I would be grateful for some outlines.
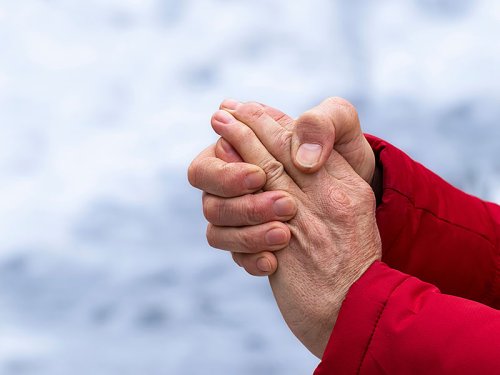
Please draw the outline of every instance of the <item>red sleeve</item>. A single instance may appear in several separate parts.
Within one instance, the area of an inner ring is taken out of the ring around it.
[[[488,203],[458,190],[387,142],[367,135],[368,140],[377,156],[378,164],[383,169],[383,191],[382,202],[377,209],[377,219],[383,245],[383,261],[394,268],[437,286],[441,292],[477,301],[500,309],[500,207],[492,203]]]
[[[383,170],[383,198],[377,210],[377,219],[383,243],[383,260],[387,263],[375,262],[361,278],[351,287],[343,304],[321,363],[316,371],[315,375],[340,374],[492,374],[500,372],[500,311],[493,309],[500,307],[500,207],[483,201],[459,191],[388,143],[367,135]],[[444,294],[425,280],[441,288]]]
[[[439,375],[492,374],[500,373],[500,312],[479,303],[457,297],[441,294],[434,286],[390,268],[382,262],[375,262],[351,288],[343,304],[322,361],[314,375],[351,374],[382,374],[386,375],[413,374]]]

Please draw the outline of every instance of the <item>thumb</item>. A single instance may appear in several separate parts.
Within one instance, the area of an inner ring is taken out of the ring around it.
[[[370,157],[371,149],[362,132],[357,112],[354,106],[344,99],[335,97],[324,100],[321,104],[306,112],[297,119],[292,141],[292,152],[294,163],[298,169],[306,173],[312,173],[318,171],[330,157],[333,147],[339,152],[359,175],[366,180],[370,179],[374,165],[371,167],[373,157]]]

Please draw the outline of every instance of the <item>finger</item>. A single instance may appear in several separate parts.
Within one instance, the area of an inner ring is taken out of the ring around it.
[[[235,147],[246,162],[258,165],[266,172],[267,178],[266,190],[287,190],[284,186],[274,184],[282,177],[284,170],[292,178],[294,183],[301,188],[305,188],[316,182],[312,179],[295,168],[290,155],[291,139],[292,133],[279,125],[264,110],[262,106],[257,103],[241,103],[230,109],[218,111],[211,120],[214,130],[231,143]],[[222,106],[233,106],[233,102],[228,103],[224,102]],[[291,186],[290,184],[285,182],[285,186]]]
[[[364,165],[365,158],[364,152],[367,142],[362,132],[358,115],[354,106],[344,99],[335,97],[327,99],[314,108],[306,112],[297,119],[292,141],[292,153],[296,167],[305,173],[313,173],[323,166],[334,148],[343,156],[359,175],[366,173],[371,168]]]
[[[215,156],[224,161],[229,162],[242,162],[243,160],[237,152],[231,145],[231,144],[222,138],[220,138],[216,144],[215,151]],[[266,105],[261,103],[258,104],[262,105],[267,114],[275,120],[279,124],[283,127],[289,130],[293,130],[294,119],[277,109]]]
[[[222,138],[220,138],[217,142],[215,146],[215,156],[220,159],[226,162],[230,163],[243,162],[243,160],[236,150],[232,146],[231,144]]]
[[[277,109],[261,103],[259,103],[264,109],[264,110],[270,117],[284,128],[290,131],[293,129],[295,120],[286,114],[281,111]]]
[[[311,173],[316,171],[327,161],[336,141],[339,146],[342,141],[347,141],[349,136],[360,130],[359,122],[357,115],[353,116],[348,106],[341,99],[335,98],[331,98],[324,101],[319,105],[312,109],[306,112],[297,119],[295,132],[293,137],[292,146],[292,155],[294,155],[294,163],[300,170]]]
[[[280,250],[287,246],[290,240],[291,236],[288,226],[280,222],[271,222],[259,225],[244,227],[222,227],[213,225],[209,223],[207,227],[206,237],[210,246],[218,249],[241,253],[255,253],[263,251],[273,251]]]
[[[221,136],[232,145],[246,162],[262,168],[266,175],[266,183],[263,190],[283,190],[288,191],[296,186],[284,170],[283,165],[274,158],[249,127],[237,120],[228,112],[223,110],[219,110],[212,116],[212,126],[216,133]]]
[[[265,111],[270,117],[284,128],[288,130],[292,130],[294,123],[294,119],[281,111],[277,109],[262,103],[257,103],[264,108]],[[237,106],[241,102],[231,99],[226,99],[220,105],[219,109],[225,109],[228,104],[231,107]]]
[[[285,165],[291,164],[293,166],[290,154],[290,149],[292,133],[284,128],[270,116],[266,112],[263,106],[257,103],[245,103],[235,104],[232,102],[222,102],[223,109],[227,111],[235,118],[242,123],[248,126],[254,132],[258,139],[269,152],[272,156]]]
[[[227,109],[240,122],[250,127],[266,150],[277,160],[282,164],[287,173],[299,187],[303,189],[317,184],[318,180],[324,176],[326,172],[322,169],[321,173],[313,177],[305,174],[298,170],[293,163],[291,155],[291,143],[292,133],[277,124],[272,118],[268,116],[260,105],[256,103],[243,103],[231,109]],[[242,144],[241,138],[238,138]],[[227,105],[232,105],[232,102]],[[245,157],[242,158],[247,161]],[[235,146],[234,142],[231,143]]]
[[[188,171],[188,179],[191,185],[201,190],[217,196],[226,197],[231,197],[240,196],[258,191],[263,187],[266,181],[266,176],[263,170],[255,165],[243,163],[227,163],[215,157],[214,146],[210,146],[201,153],[190,165]]]
[[[250,274],[254,276],[269,276],[275,273],[278,267],[278,262],[276,257],[273,253],[269,252],[260,252],[262,253],[250,254],[236,253],[232,253],[233,260],[241,267],[242,267]]]
[[[248,194],[242,197],[228,198],[222,198],[208,194],[203,194],[203,211],[207,220],[214,225],[221,226],[232,226],[230,227],[256,225],[274,221],[278,221],[285,222],[291,220],[295,215],[297,211],[297,206],[295,201],[287,192],[273,191],[254,194]]]

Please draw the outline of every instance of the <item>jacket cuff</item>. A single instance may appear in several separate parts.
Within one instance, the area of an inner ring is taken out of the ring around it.
[[[498,239],[492,213],[488,208],[495,210],[493,206],[484,202],[457,189],[389,143],[371,135],[364,135],[375,153],[378,167],[382,170],[382,190],[381,203],[377,206],[376,215],[383,251],[382,260],[391,267],[437,286],[443,293],[450,294],[496,306],[500,289],[493,287],[500,276],[498,265],[491,259],[498,259]],[[450,270],[450,258],[454,266]]]
[[[314,373],[316,375],[341,374],[358,374],[369,348],[378,323],[392,294],[403,282],[407,280],[410,276],[390,268],[381,261],[376,261],[351,287],[343,303],[334,328],[321,362]]]
[[[412,159],[405,153],[388,142],[371,135],[365,134],[366,138],[375,154],[377,165],[382,171],[382,202],[377,208],[377,221],[390,229],[392,233],[399,233],[406,223],[397,216],[404,217],[409,210],[413,211],[416,209],[427,212],[439,219],[467,229],[493,242],[496,238],[496,234],[492,228],[490,217],[485,211],[484,204],[481,200],[465,193],[454,187],[437,175]],[[407,203],[406,210],[400,209],[400,201],[402,197]],[[471,214],[463,215],[464,211]],[[380,228],[381,232],[386,228]]]

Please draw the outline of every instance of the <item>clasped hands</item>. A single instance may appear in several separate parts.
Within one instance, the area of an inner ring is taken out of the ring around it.
[[[340,98],[330,98],[295,120],[277,110],[257,103],[241,103],[226,99],[212,118],[212,127],[221,137],[217,143],[203,151],[190,165],[188,175],[190,183],[203,191],[203,212],[209,222],[206,237],[211,246],[232,252],[235,261],[253,275],[268,275],[275,298],[286,323],[298,339],[317,357],[321,358],[333,329],[342,303],[351,285],[377,260],[381,258],[381,243],[375,217],[375,196],[370,185],[375,172],[374,155],[361,130],[357,114],[353,106]]]

